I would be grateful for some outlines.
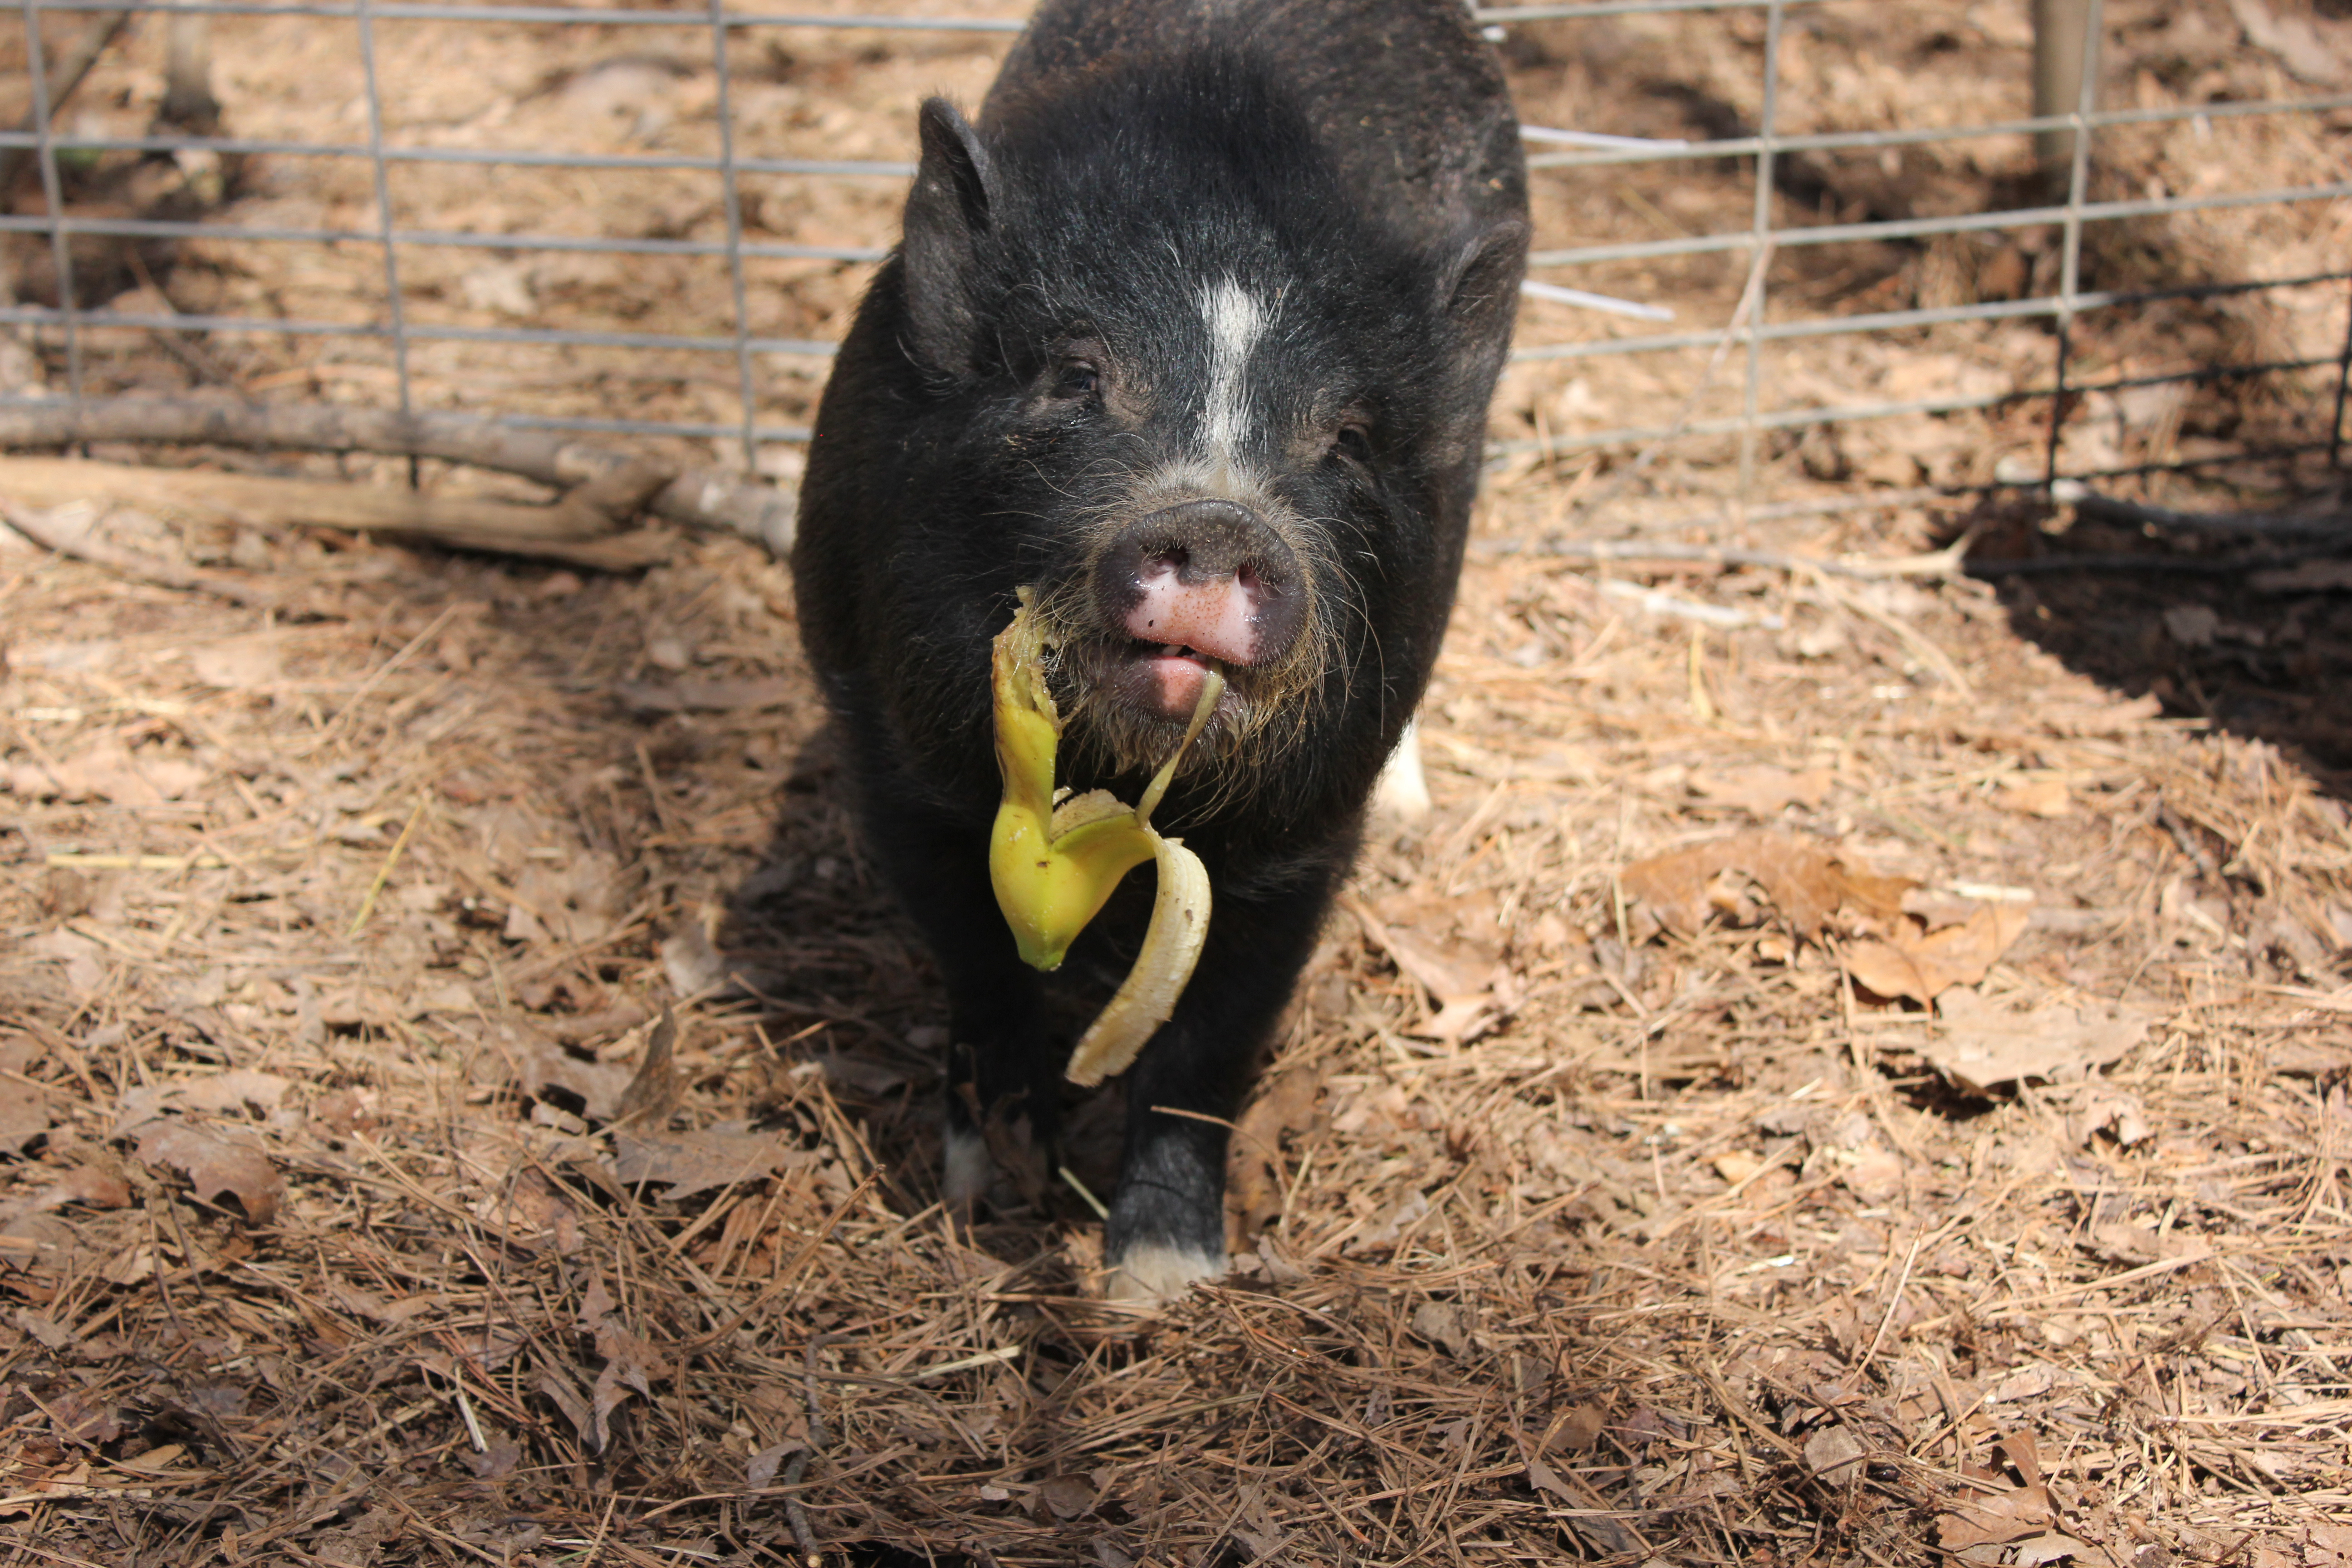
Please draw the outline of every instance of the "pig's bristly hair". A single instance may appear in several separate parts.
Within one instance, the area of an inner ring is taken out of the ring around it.
[[[1299,561],[1307,614],[1293,646],[1266,666],[1230,668],[1231,696],[1181,773],[1171,823],[1307,809],[1368,784],[1390,734],[1417,691],[1392,687],[1381,605],[1450,565],[1429,527],[1454,458],[1447,409],[1461,333],[1432,284],[1444,261],[1362,208],[1270,60],[1222,46],[1104,59],[1034,94],[998,90],[975,131],[936,104],[925,110],[925,172],[909,204],[904,278],[909,318],[925,324],[904,346],[983,512],[1003,523],[1002,567],[1039,590],[1039,613],[1058,646],[1053,678],[1070,726],[1070,763],[1102,783],[1156,768],[1184,728],[1109,696],[1106,679],[1135,648],[1086,593],[1093,561],[1118,530],[1151,510],[1208,493],[1243,501],[1280,534]],[[1040,395],[1058,352],[1076,337],[1088,340],[1102,379],[1101,405]],[[985,691],[940,692],[923,727],[982,733]],[[1368,425],[1366,458],[1326,450],[1341,416]],[[940,537],[934,561],[981,561],[980,539]],[[884,657],[929,661],[907,647]]]

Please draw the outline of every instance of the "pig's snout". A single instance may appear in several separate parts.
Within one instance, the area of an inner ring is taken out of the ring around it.
[[[1200,500],[1158,510],[1129,524],[1101,556],[1095,575],[1096,595],[1106,621],[1142,642],[1186,649],[1235,666],[1270,665],[1290,650],[1304,623],[1305,602],[1298,561],[1288,544],[1254,511],[1231,500]]]

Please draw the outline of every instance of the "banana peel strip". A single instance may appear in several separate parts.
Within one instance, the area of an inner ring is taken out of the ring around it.
[[[1090,1088],[1127,1069],[1157,1029],[1171,1016],[1197,963],[1207,931],[1212,890],[1203,864],[1178,840],[1153,834],[1158,885],[1150,927],[1139,959],[1107,1006],[1080,1038],[1065,1070],[1066,1079]]]
[[[1061,721],[1043,674],[1044,642],[1025,588],[1015,617],[992,646],[996,751],[1004,789],[991,837],[992,884],[1023,961],[1045,972],[1059,967],[1070,944],[1100,909],[1127,871],[1147,860],[1154,862],[1159,885],[1144,943],[1129,973],[1073,1051],[1065,1073],[1072,1081],[1090,1087],[1127,1068],[1175,1006],[1197,963],[1206,934],[1212,891],[1203,865],[1180,840],[1164,837],[1149,826],[1150,817],[1183,753],[1213,711],[1225,681],[1212,669],[1184,740],[1159,772],[1138,807],[1129,807],[1101,789],[1058,802],[1053,777]]]

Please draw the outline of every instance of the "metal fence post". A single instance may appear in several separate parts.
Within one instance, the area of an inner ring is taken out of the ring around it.
[[[53,138],[52,98],[37,0],[22,0],[21,7],[26,32],[26,55],[38,171],[42,187],[68,356],[68,378],[70,395],[79,402],[83,393],[83,356],[79,328],[79,313],[68,236],[64,222],[62,186]]]
[[[2036,119],[2096,110],[2097,41],[2093,22],[2093,0],[2032,0],[2034,48],[2032,67],[2032,105]],[[2063,186],[2076,143],[2076,131],[2052,128],[2035,134],[2036,159],[2045,191],[2053,194]],[[2086,100],[2082,86],[2087,79],[2094,86]]]
[[[2037,16],[2040,5],[2079,5],[2081,30],[2077,35],[2075,99],[2068,137],[2069,155],[2061,275],[2055,322],[2056,361],[2044,484],[2053,487],[2059,477],[2060,450],[2067,410],[2069,358],[2075,317],[2079,307],[2081,251],[2089,172],[2090,120],[2095,109],[2098,67],[2096,36],[2103,20],[2103,0],[2037,0]]]
[[[369,160],[378,211],[377,233],[380,241],[389,326],[393,339],[398,405],[404,416],[413,411],[408,336],[398,267],[394,202],[390,189],[383,132],[383,116],[377,66],[373,15],[370,0],[353,0],[364,87]],[[411,482],[417,480],[417,465],[411,461]]]
[[[1780,49],[1783,26],[1783,0],[1771,0],[1767,15],[1763,91],[1758,134],[1757,183],[1750,243],[1750,257],[1769,257],[1774,230],[1772,203],[1777,171],[1775,137],[1780,80]],[[1761,357],[1762,331],[1767,312],[1768,280],[1759,272],[1746,325],[1746,354],[1737,495],[1744,507],[1754,476],[1762,374]]]

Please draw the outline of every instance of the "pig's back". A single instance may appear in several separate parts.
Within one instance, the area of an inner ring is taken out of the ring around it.
[[[980,114],[983,134],[1011,117],[1017,100],[1050,100],[1070,84],[1101,71],[1140,70],[1205,49],[1255,57],[1278,73],[1349,186],[1391,226],[1438,247],[1526,211],[1525,175],[1516,121],[1498,64],[1459,0],[1045,0],[1011,53]]]

